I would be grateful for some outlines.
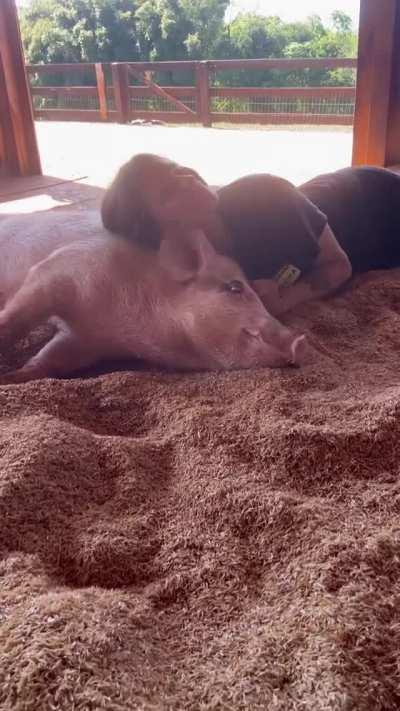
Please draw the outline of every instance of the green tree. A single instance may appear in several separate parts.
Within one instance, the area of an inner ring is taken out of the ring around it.
[[[21,10],[21,26],[27,61],[33,63],[142,60],[170,60],[216,58],[265,58],[340,57],[356,55],[356,36],[352,30],[351,18],[341,11],[333,12],[331,28],[324,26],[319,15],[314,15],[302,22],[285,23],[277,16],[261,16],[254,13],[241,13],[228,25],[224,21],[228,0],[32,0]],[[343,69],[338,70],[264,71],[221,72],[215,79],[217,84],[266,86],[305,85],[345,85],[354,80],[354,71]],[[165,73],[156,75],[158,79],[170,83],[192,83],[193,78],[179,73]]]
[[[229,0],[144,0],[140,5],[136,13],[140,38],[140,42],[143,58],[154,60],[205,58],[213,56],[216,45],[223,31],[224,25],[224,16]]]
[[[137,41],[136,24],[136,3],[132,0],[33,0],[28,6],[22,9],[21,18],[21,29],[27,60],[31,62],[70,62],[131,60],[140,59],[140,49]]]
[[[316,58],[331,57],[356,57],[356,36],[353,32],[351,18],[341,11],[337,11],[332,15],[333,29],[324,27],[318,15],[311,17],[308,22],[310,32],[306,41],[293,41],[285,47],[285,56],[291,58],[312,57]],[[355,79],[353,70],[341,69],[331,71],[322,69],[323,70],[306,70],[302,72],[292,73],[288,78],[290,82],[296,85],[351,85]]]
[[[70,62],[131,60],[148,59],[152,60],[183,59],[213,56],[214,48],[224,29],[224,16],[229,0],[32,0],[21,12],[21,30],[28,62]]]
[[[244,13],[238,15],[229,27],[229,39],[232,58],[254,58],[277,57],[281,56],[287,41],[284,24],[279,17],[265,17],[252,13]]]
[[[337,10],[332,13],[332,18],[333,24],[337,32],[345,34],[352,33],[352,21],[351,17],[347,15],[344,11]]]
[[[216,48],[215,57],[220,58],[234,58],[238,59],[282,57],[287,43],[287,31],[285,23],[278,17],[274,16],[267,17],[258,15],[254,13],[240,13],[227,27]],[[249,86],[253,85],[266,86],[273,85],[273,72],[246,70],[240,71],[224,72],[216,77],[216,84]]]

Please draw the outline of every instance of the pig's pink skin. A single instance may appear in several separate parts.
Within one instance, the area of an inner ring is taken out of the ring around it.
[[[165,236],[159,252],[143,250],[106,232],[102,226],[97,212],[58,210],[54,212],[7,216],[0,224],[0,291],[7,301],[0,315],[0,347],[14,341],[48,319],[55,320],[59,328],[52,340],[21,369],[6,376],[3,382],[20,382],[38,378],[64,376],[105,359],[138,357],[156,365],[180,370],[233,369],[269,366],[276,367],[297,363],[305,344],[269,314],[237,265],[231,260],[216,253],[202,232],[196,231],[186,235],[175,232]],[[237,288],[232,282],[240,282],[243,290]]]

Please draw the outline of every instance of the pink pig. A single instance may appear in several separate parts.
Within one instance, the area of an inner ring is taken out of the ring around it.
[[[304,346],[304,336],[297,336],[269,314],[236,263],[216,252],[201,231],[195,231],[187,235],[172,233],[162,240],[159,252],[144,249],[109,234],[102,226],[98,212],[59,209],[54,212],[6,216],[0,224],[0,290],[6,298],[6,305],[0,313],[0,344],[12,343],[46,320],[56,321],[58,329],[52,339],[20,369],[4,377],[2,382],[22,382],[33,379],[64,376],[107,359],[138,358],[163,367],[188,370],[253,368],[263,366],[279,367],[300,362]]]

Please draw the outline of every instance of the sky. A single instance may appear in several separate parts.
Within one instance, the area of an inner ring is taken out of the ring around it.
[[[232,17],[239,12],[256,12],[260,14],[273,15],[279,15],[284,21],[302,20],[313,14],[319,14],[324,22],[328,23],[331,13],[337,9],[342,10],[352,17],[354,26],[358,27],[358,20],[360,0],[231,0],[231,9],[229,12]]]

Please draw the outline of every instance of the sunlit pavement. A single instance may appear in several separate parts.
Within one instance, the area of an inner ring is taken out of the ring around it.
[[[150,152],[162,154],[196,169],[210,184],[221,184],[252,172],[267,172],[279,175],[299,184],[320,173],[338,169],[351,163],[352,127],[325,127],[221,128],[161,126],[139,126],[129,125],[57,122],[36,122],[37,132],[44,173],[62,178],[87,176],[87,182],[93,185],[106,186],[119,166],[134,154],[140,152]]]

